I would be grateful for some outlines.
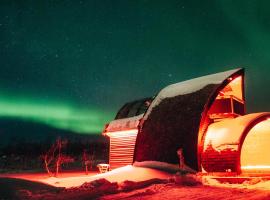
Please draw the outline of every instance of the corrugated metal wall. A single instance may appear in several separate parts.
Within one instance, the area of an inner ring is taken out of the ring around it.
[[[123,166],[132,164],[133,160],[135,143],[137,135],[137,130],[134,130],[134,132],[129,132],[128,134],[118,133],[110,135],[110,157],[109,159],[110,169],[114,169]]]

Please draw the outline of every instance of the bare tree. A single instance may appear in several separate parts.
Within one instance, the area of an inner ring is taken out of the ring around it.
[[[61,140],[61,138],[58,138],[55,143],[53,143],[51,147],[49,149],[45,154],[41,156],[44,162],[44,165],[46,170],[50,177],[51,176],[53,175],[52,169],[54,168],[54,176],[58,176],[60,168],[63,163],[73,162],[75,160],[69,156],[63,154],[62,149],[66,146],[67,142],[67,140]]]
[[[53,143],[52,145],[46,153],[41,156],[42,160],[43,158],[45,168],[49,176],[52,176],[52,171],[51,173],[50,167],[55,159],[55,156],[57,148],[57,142]]]
[[[85,170],[85,174],[88,174],[90,168],[91,170],[93,169],[94,157],[94,151],[92,154],[88,154],[87,150],[85,149],[84,148],[82,156],[82,160]]]

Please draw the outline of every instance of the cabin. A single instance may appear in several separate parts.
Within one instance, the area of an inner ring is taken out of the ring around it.
[[[120,167],[131,164],[133,163],[135,143],[139,129],[140,121],[147,110],[152,101],[152,98],[146,98],[126,103],[118,112],[114,120],[106,125],[104,130],[103,135],[109,136],[110,140],[109,163],[110,169],[114,169]]]
[[[270,170],[270,157],[264,152],[267,152],[267,145],[270,141],[270,113],[255,113],[246,115],[245,92],[244,88],[245,70],[241,68],[188,80],[170,85],[166,87],[159,92],[154,97],[142,99],[125,104],[119,111],[116,116],[115,120],[106,125],[103,134],[110,138],[110,148],[109,163],[112,169],[136,162],[153,161],[165,162],[172,164],[179,164],[179,159],[176,153],[178,149],[182,149],[185,160],[185,164],[196,171],[209,172],[231,172],[239,174],[244,173],[265,173]]]

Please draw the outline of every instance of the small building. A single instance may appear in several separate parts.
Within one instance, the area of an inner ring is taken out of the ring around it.
[[[110,164],[112,169],[135,162],[152,161],[157,161],[175,164],[179,163],[176,151],[181,148],[185,159],[185,164],[197,171],[214,172],[234,172],[239,174],[245,172],[264,172],[270,169],[270,157],[264,156],[256,156],[263,153],[262,151],[267,148],[267,140],[270,145],[270,113],[258,113],[246,115],[246,109],[244,87],[244,69],[236,69],[220,73],[209,75],[170,85],[161,90],[155,97],[140,100],[125,104],[116,115],[116,119],[109,123],[102,134],[110,136]],[[262,137],[265,143],[260,142]],[[252,141],[257,141],[255,145]]]
[[[110,142],[109,161],[110,169],[114,169],[123,166],[128,165],[133,163],[135,143],[137,136],[140,122],[152,101],[152,98],[145,98],[142,99],[126,103],[118,112],[114,120],[105,126],[103,134],[110,137]]]

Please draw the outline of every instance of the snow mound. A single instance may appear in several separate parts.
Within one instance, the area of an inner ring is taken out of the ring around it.
[[[111,171],[101,174],[94,175],[89,177],[89,176],[65,177],[60,178],[51,177],[46,179],[40,180],[44,183],[58,187],[63,187],[68,188],[73,187],[77,187],[81,185],[86,182],[90,182],[99,179],[105,179],[111,182],[118,182],[118,183],[126,181],[134,181],[134,182],[150,180],[151,179],[162,179],[167,180],[171,178],[175,173],[184,174],[194,173],[196,172],[187,166],[185,166],[183,170],[179,169],[178,165],[155,161],[145,161],[143,162],[135,162],[133,166],[129,165],[115,169]]]
[[[100,174],[95,175],[90,177],[81,176],[77,177],[69,177],[59,178],[51,177],[46,179],[40,180],[44,183],[58,187],[63,187],[67,188],[80,186],[81,185],[86,182],[90,182],[95,180],[104,178],[105,179],[111,182],[118,182],[118,183],[126,181],[133,181],[137,182],[140,181],[144,181],[156,178],[161,179],[166,179],[166,180],[173,176],[169,173],[165,171],[161,171],[157,169],[148,168],[144,167],[139,167],[128,165],[123,167],[115,169],[106,173]]]
[[[116,194],[120,194],[124,192],[129,192],[145,188],[154,185],[188,186],[195,186],[202,185],[200,181],[197,180],[195,175],[183,175],[179,172],[172,177],[168,179],[164,179],[156,178],[140,181],[133,181],[127,180],[119,183],[117,182],[111,182],[104,178],[98,179],[90,182],[86,182],[81,185],[76,187],[72,187],[60,190],[57,192],[48,190],[44,192],[40,193],[35,192],[35,193],[29,190],[24,190],[19,191],[20,198],[27,199],[37,200],[44,199],[49,199],[60,200],[64,199],[67,200],[76,198],[79,199],[94,199],[99,198],[106,195]]]
[[[154,184],[165,184],[169,182],[167,180],[157,179],[151,179],[149,180],[136,182],[132,181],[125,181],[119,184],[116,182],[111,182],[103,178],[101,179],[95,180],[91,182],[84,183],[83,185],[77,187],[73,187],[62,190],[58,192],[49,191],[38,194],[27,190],[23,191],[19,191],[19,195],[18,198],[28,200],[28,199],[35,200],[47,199],[58,200],[73,200],[74,198],[79,199],[98,199],[105,195],[115,194],[123,192],[127,192],[144,188]]]
[[[183,169],[180,169],[178,165],[176,164],[172,164],[164,162],[154,161],[144,161],[142,162],[135,162],[133,165],[133,166],[138,167],[149,168],[161,170],[169,173],[173,173],[180,172],[182,174],[192,173],[196,173],[197,172],[186,165],[185,164]]]

